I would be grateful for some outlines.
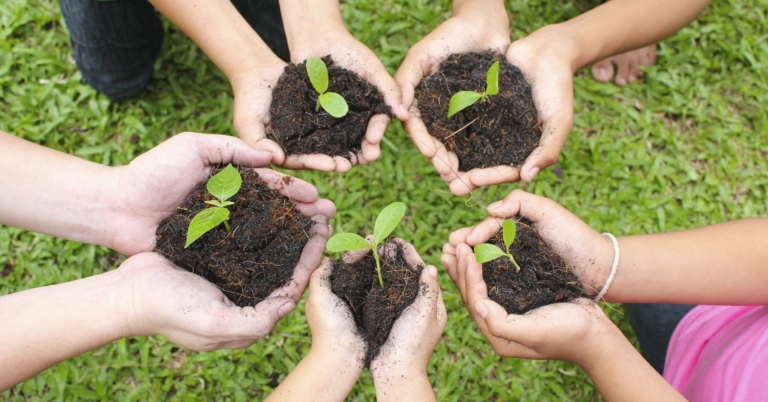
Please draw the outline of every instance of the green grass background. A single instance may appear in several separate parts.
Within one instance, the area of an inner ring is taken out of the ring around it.
[[[526,190],[557,200],[598,230],[619,235],[677,230],[768,213],[768,124],[765,110],[768,75],[768,1],[716,1],[697,21],[660,45],[658,65],[648,68],[646,78],[625,88],[593,82],[587,70],[579,72],[575,81],[575,125],[557,166],[562,170],[562,179],[547,169]],[[0,8],[0,128],[31,141],[100,163],[118,166],[181,131],[234,134],[231,122],[232,98],[227,80],[187,37],[166,23],[168,33],[152,84],[140,98],[116,105],[80,81],[57,2],[42,0],[5,0]],[[270,337],[243,351],[193,352],[178,348],[161,337],[124,339],[58,365],[0,395],[6,400],[251,400],[264,398],[305,355],[311,342],[301,302],[297,310],[279,323]],[[408,218],[395,234],[414,243],[428,263],[439,265],[440,249],[450,232],[483,219],[483,210],[451,194],[396,122],[387,131],[380,160],[344,175],[300,172],[296,175],[316,185],[321,195],[333,199],[339,210],[332,224],[337,231],[371,230],[375,212],[396,199],[409,204]],[[447,274],[439,277],[449,314],[447,329],[430,362],[429,375],[440,401],[555,400],[600,400],[596,390],[582,370],[569,363],[499,359],[475,328]],[[65,241],[9,227],[0,227],[0,295],[77,279],[115,268],[123,258],[105,248]],[[350,32],[374,50],[393,74],[409,47],[449,16],[449,0],[348,0],[342,8]],[[507,1],[516,39],[542,26],[573,17],[586,8],[580,1]],[[348,399],[364,402],[375,398],[370,375],[365,372]],[[504,185],[476,192],[486,204],[501,198],[517,185]],[[606,311],[633,338],[620,305]]]

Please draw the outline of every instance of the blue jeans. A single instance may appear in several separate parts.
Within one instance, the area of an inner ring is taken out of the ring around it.
[[[153,74],[154,65],[160,51],[164,36],[163,25],[157,12],[147,0],[118,0],[106,1],[84,0],[60,0],[61,7],[69,32],[75,59],[84,81],[113,100],[118,101],[138,96],[148,84]],[[233,4],[253,28],[278,56],[285,60],[290,59],[279,7],[278,0],[232,0]]]
[[[627,304],[631,324],[635,330],[640,344],[643,356],[656,370],[659,374],[663,374],[664,365],[669,344],[673,333],[676,327],[683,318],[696,305],[658,304]]]

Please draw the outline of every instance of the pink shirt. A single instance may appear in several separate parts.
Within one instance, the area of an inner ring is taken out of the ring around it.
[[[677,326],[671,340],[666,358],[664,378],[690,401],[768,401],[768,306],[698,306],[689,312]]]

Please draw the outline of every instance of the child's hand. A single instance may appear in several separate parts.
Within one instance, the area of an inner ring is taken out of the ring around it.
[[[441,291],[437,281],[437,269],[433,266],[426,266],[421,273],[419,293],[412,305],[406,308],[394,324],[387,340],[370,366],[377,392],[377,399],[381,401],[392,400],[416,400],[423,401],[435,398],[426,374],[426,370],[429,359],[446,326],[447,315]],[[425,264],[413,246],[398,238],[393,241],[402,246],[406,262],[413,268]],[[395,248],[390,246],[384,253],[395,253]]]
[[[490,239],[501,231],[501,219],[519,216],[530,219],[539,235],[546,244],[566,262],[567,266],[580,278],[588,295],[595,296],[602,289],[610,272],[613,259],[613,247],[610,240],[591,228],[573,214],[553,201],[519,190],[514,190],[503,200],[490,205],[487,210],[491,216],[476,226],[464,228],[450,234],[449,243],[444,245],[441,261],[454,282],[461,280],[457,270],[457,258],[456,249],[461,243],[473,247]]]
[[[427,157],[455,195],[463,195],[478,186],[473,184],[469,188],[458,178],[469,173],[458,173],[458,160],[454,152],[448,152],[443,143],[429,133],[421,118],[418,108],[414,101],[415,89],[423,78],[438,71],[441,63],[451,54],[456,53],[486,51],[491,49],[501,53],[505,53],[509,45],[509,20],[502,4],[491,6],[478,2],[458,7],[454,6],[453,16],[441,24],[433,31],[411,47],[395,76],[395,80],[401,88],[403,96],[403,105],[410,110],[410,116],[402,125],[422,154]],[[477,177],[484,177],[482,172],[492,171],[495,180],[491,184],[518,180],[517,170],[507,166],[501,178],[494,175],[498,169],[484,169],[473,171],[478,173]]]
[[[239,307],[230,302],[217,287],[199,276],[179,268],[157,253],[140,253],[126,260],[117,270],[123,277],[120,282],[124,284],[125,293],[121,309],[124,313],[129,336],[163,335],[176,344],[195,350],[238,349],[245,348],[269,334],[277,321],[295,308],[295,299],[274,293],[254,307]]]
[[[111,236],[110,247],[126,255],[154,250],[157,225],[174,211],[189,195],[196,186],[208,179],[213,166],[228,163],[250,167],[266,166],[271,158],[270,154],[252,148],[240,139],[228,136],[186,133],[175,136],[132,161],[130,165],[114,168],[115,177],[112,181],[113,191],[105,191],[114,199],[108,203],[114,210],[107,222]],[[335,214],[335,206],[329,200],[319,199],[316,188],[307,182],[295,178],[286,184],[285,175],[269,169],[259,169],[258,174],[274,189],[278,189],[281,194],[294,200],[298,210],[315,221],[309,242],[305,248],[299,264],[304,275],[300,282],[304,284],[298,292],[297,299],[301,295],[312,271],[319,263],[329,231],[327,221]]]
[[[593,301],[585,299],[577,299],[571,302],[553,304],[536,309],[524,315],[507,314],[503,307],[488,298],[487,287],[482,275],[482,265],[476,261],[476,257],[467,244],[460,244],[456,249],[457,267],[454,280],[470,313],[481,332],[499,356],[532,359],[550,359],[563,360],[587,367],[602,356],[602,346],[609,344],[605,340],[612,340],[622,336],[620,332]]]
[[[331,277],[333,270],[333,263],[329,258],[325,258],[320,266],[312,276],[310,283],[310,290],[306,310],[307,319],[312,335],[312,346],[309,355],[315,355],[324,360],[350,368],[355,381],[364,368],[364,360],[367,347],[363,339],[359,334],[351,311],[347,304],[332,292]]]

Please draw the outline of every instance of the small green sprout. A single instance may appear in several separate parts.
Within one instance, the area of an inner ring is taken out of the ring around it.
[[[484,102],[488,96],[498,94],[498,78],[500,63],[499,61],[495,61],[491,66],[487,72],[486,80],[487,84],[486,89],[482,94],[474,91],[461,91],[454,94],[450,99],[448,113],[448,119],[460,111],[478,102],[479,101]]]
[[[380,285],[383,289],[384,284],[381,272],[380,261],[377,248],[392,232],[403,218],[406,210],[406,205],[401,202],[394,202],[383,209],[376,219],[374,227],[374,239],[373,244],[369,244],[363,237],[353,233],[340,233],[333,236],[327,241],[327,249],[332,252],[341,252],[371,248],[376,262],[376,268]]]
[[[340,94],[333,92],[327,92],[329,81],[327,66],[320,58],[314,57],[310,57],[306,62],[306,67],[309,78],[314,88],[319,94],[316,106],[316,112],[321,107],[331,115],[336,118],[340,118],[346,115],[348,111],[348,104]]]
[[[509,220],[505,220],[502,224],[503,240],[506,248],[506,252],[495,245],[487,243],[482,243],[475,246],[474,251],[476,255],[476,261],[480,263],[488,262],[500,257],[506,256],[515,266],[518,273],[521,268],[516,262],[509,250],[515,239],[516,235],[516,225],[515,221]]]
[[[228,232],[230,228],[228,221],[231,212],[225,207],[235,204],[227,200],[236,194],[242,186],[242,178],[239,172],[229,163],[225,168],[211,177],[207,183],[207,190],[217,199],[204,202],[216,206],[214,207],[205,209],[196,214],[190,222],[186,240],[185,249],[204,234],[217,226],[223,222]]]

